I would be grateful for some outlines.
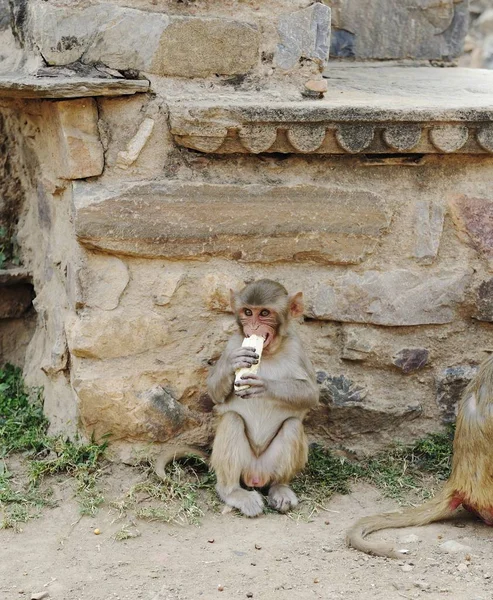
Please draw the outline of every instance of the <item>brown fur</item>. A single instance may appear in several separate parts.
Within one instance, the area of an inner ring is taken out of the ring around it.
[[[290,297],[283,286],[269,280],[261,280],[248,285],[238,294],[232,293],[232,302],[241,331],[231,337],[220,359],[211,372],[208,382],[209,393],[215,404],[219,420],[211,457],[211,464],[216,473],[218,494],[227,505],[237,508],[248,516],[256,516],[263,511],[263,500],[259,492],[243,489],[240,483],[259,488],[270,485],[268,502],[282,513],[297,504],[296,494],[287,485],[295,474],[306,465],[308,446],[302,423],[307,411],[318,402],[318,391],[314,370],[291,323],[291,316],[298,316],[302,311],[301,294]],[[274,341],[264,349],[257,377],[247,392],[235,393],[233,386],[236,365],[243,360],[254,360],[242,356],[241,345],[243,338],[242,323],[249,320],[244,315],[239,322],[239,314],[244,305],[266,308],[276,315]]]
[[[482,363],[478,372],[466,389],[459,407],[454,440],[454,451],[451,476],[440,493],[433,499],[421,506],[402,511],[371,516],[360,519],[347,533],[347,544],[366,553],[379,556],[400,557],[407,551],[394,549],[390,544],[369,541],[364,538],[371,533],[382,529],[424,525],[432,522],[449,518],[461,504],[479,516],[489,524],[493,523],[493,354]]]

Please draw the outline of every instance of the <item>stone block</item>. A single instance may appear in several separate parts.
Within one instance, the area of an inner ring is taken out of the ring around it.
[[[451,203],[452,215],[455,223],[459,230],[465,233],[470,244],[480,253],[484,255],[489,259],[493,259],[493,199],[478,198],[462,195],[453,199]]]
[[[168,388],[157,385],[150,386],[145,382],[141,384],[135,379],[115,376],[110,373],[104,377],[92,376],[83,374],[74,378],[74,387],[79,401],[80,421],[85,432],[90,436],[94,435],[97,440],[106,434],[110,434],[110,440],[114,442],[122,439],[135,441],[139,440],[164,442],[197,423],[193,414],[176,400]]]
[[[79,274],[79,278],[82,290],[82,301],[85,306],[105,310],[114,310],[118,305],[121,297],[129,281],[129,273],[126,264],[118,258],[110,256],[92,253],[88,253],[86,259],[84,267]]]
[[[74,188],[75,221],[78,240],[88,248],[139,256],[175,258],[202,258],[210,256],[221,256],[240,261],[265,263],[283,261],[351,264],[361,262],[372,250],[389,225],[393,209],[374,193],[366,191],[346,191],[308,185],[290,186],[193,184],[169,182],[165,183],[134,184],[109,189],[93,184],[77,184]]]
[[[87,63],[102,63],[110,68],[122,70],[135,69],[162,75],[173,75],[187,77],[203,77],[216,74],[242,74],[252,69],[259,59],[259,34],[255,25],[231,19],[219,18],[169,16],[165,14],[117,6],[107,2],[85,7],[56,6],[36,0],[29,4],[28,30],[31,43],[40,51],[48,65],[67,65],[76,61]]]
[[[390,269],[384,272],[374,270],[361,273],[349,272],[326,281],[319,286],[308,312],[309,316],[317,319],[347,322],[366,323],[393,326],[403,326],[446,323],[455,320],[455,305],[462,301],[470,276],[469,272],[462,270],[442,270],[434,274],[402,269]]]
[[[427,0],[376,0],[366,3],[363,11],[360,3],[349,0],[329,0],[328,3],[333,7],[332,24],[338,31],[339,44],[333,45],[331,56],[340,57],[350,56],[359,59],[438,59],[449,60],[460,55],[469,23],[468,4],[467,0],[446,0],[439,2],[431,2]]]
[[[396,353],[392,360],[392,363],[406,374],[412,372],[416,371],[422,368],[427,364],[429,356],[429,351],[424,348],[405,348]]]
[[[160,41],[163,32],[170,22],[167,15],[121,7],[106,3],[83,7],[58,6],[37,0],[33,0],[28,6],[28,32],[32,43],[40,51],[48,65],[66,65],[79,60],[89,63],[100,62],[114,69],[127,69],[131,68],[145,70],[151,63]]]
[[[421,200],[416,203],[415,224],[414,230],[415,235],[414,257],[420,262],[424,264],[431,264],[437,256],[443,229],[445,214],[445,207],[437,202]]]
[[[55,163],[46,166],[54,171],[59,178],[72,180],[101,175],[104,165],[104,151],[100,140],[98,128],[98,112],[95,100],[91,98],[84,98],[62,101],[57,101],[45,104],[43,116],[44,123],[48,136],[48,144],[53,151],[46,156]]]
[[[32,304],[33,297],[34,295],[32,286],[28,284],[14,284],[0,287],[0,319],[9,319],[22,317]]]
[[[151,313],[133,312],[117,310],[100,312],[92,311],[77,318],[70,319],[66,324],[68,342],[71,353],[79,357],[106,359],[115,358],[138,354],[165,345],[168,339],[168,322],[164,317]]]
[[[162,35],[159,46],[148,70],[156,74],[187,77],[205,77],[216,74],[224,75],[245,74],[254,67],[259,59],[259,34],[256,27],[248,23],[221,18],[185,17],[172,17],[169,25]]]
[[[459,366],[449,367],[442,371],[437,378],[436,387],[437,385],[437,404],[440,410],[443,423],[454,423],[457,413],[457,406],[461,399],[465,388],[477,372],[477,367],[466,365],[457,365]]]
[[[371,329],[365,330],[358,326],[344,326],[343,333],[343,347],[341,357],[346,360],[357,361],[364,361],[368,359],[374,348],[375,344],[374,333]]]
[[[280,40],[275,55],[275,64],[282,69],[289,70],[296,66],[301,58],[310,59],[323,66],[327,65],[330,43],[331,8],[320,3],[316,3],[304,9],[280,16],[278,30]]]
[[[477,289],[475,293],[475,309],[474,318],[481,321],[493,322],[493,278],[482,282]]]

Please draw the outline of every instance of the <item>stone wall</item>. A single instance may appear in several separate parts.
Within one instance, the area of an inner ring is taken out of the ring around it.
[[[35,291],[36,330],[27,350],[25,372],[28,382],[45,387],[46,409],[54,430],[111,436],[114,449],[127,459],[150,452],[185,430],[201,442],[203,427],[211,419],[211,402],[206,393],[206,376],[235,326],[228,304],[229,291],[257,277],[270,277],[305,295],[306,309],[300,331],[318,372],[322,403],[307,421],[311,438],[352,450],[373,451],[394,439],[409,440],[453,420],[458,395],[488,348],[493,318],[491,261],[493,256],[491,173],[493,162],[492,107],[487,104],[483,83],[464,70],[354,65],[347,58],[447,61],[460,54],[465,27],[466,2],[368,2],[368,11],[356,13],[351,2],[179,2],[29,1],[14,21],[23,72],[42,61],[37,78],[0,80],[0,104],[5,114],[18,115],[23,144],[18,160],[23,166],[24,205],[17,233],[22,261],[31,273]],[[328,62],[328,51],[343,64]]]

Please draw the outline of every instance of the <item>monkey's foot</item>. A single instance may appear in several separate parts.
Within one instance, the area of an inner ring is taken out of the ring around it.
[[[268,503],[270,507],[282,513],[284,513],[298,505],[298,500],[294,492],[289,486],[281,484],[275,484],[270,487],[268,495]]]
[[[264,504],[263,499],[260,493],[256,491],[248,491],[240,488],[235,490],[229,494],[220,494],[221,497],[227,505],[238,509],[246,516],[251,517],[255,517],[259,515],[263,512]]]

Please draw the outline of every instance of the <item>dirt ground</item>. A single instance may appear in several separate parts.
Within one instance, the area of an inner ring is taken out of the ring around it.
[[[123,527],[116,511],[105,504],[94,518],[80,517],[70,481],[62,481],[55,485],[56,508],[44,509],[41,517],[22,525],[22,531],[0,530],[0,600],[29,600],[33,593],[48,592],[48,600],[220,600],[250,598],[261,600],[349,599],[354,600],[409,598],[487,600],[493,599],[493,530],[463,514],[455,521],[418,528],[382,532],[379,537],[389,540],[399,540],[412,551],[404,562],[370,557],[345,547],[344,532],[358,516],[396,507],[394,502],[383,498],[378,490],[358,483],[350,496],[333,496],[326,509],[308,518],[269,514],[251,521],[234,513],[224,514],[209,512],[196,527],[137,521],[138,537],[116,542],[115,535]],[[113,496],[123,492],[132,484],[132,468],[114,467],[105,480],[106,493]],[[447,553],[439,546],[450,539],[462,545],[457,553]]]

